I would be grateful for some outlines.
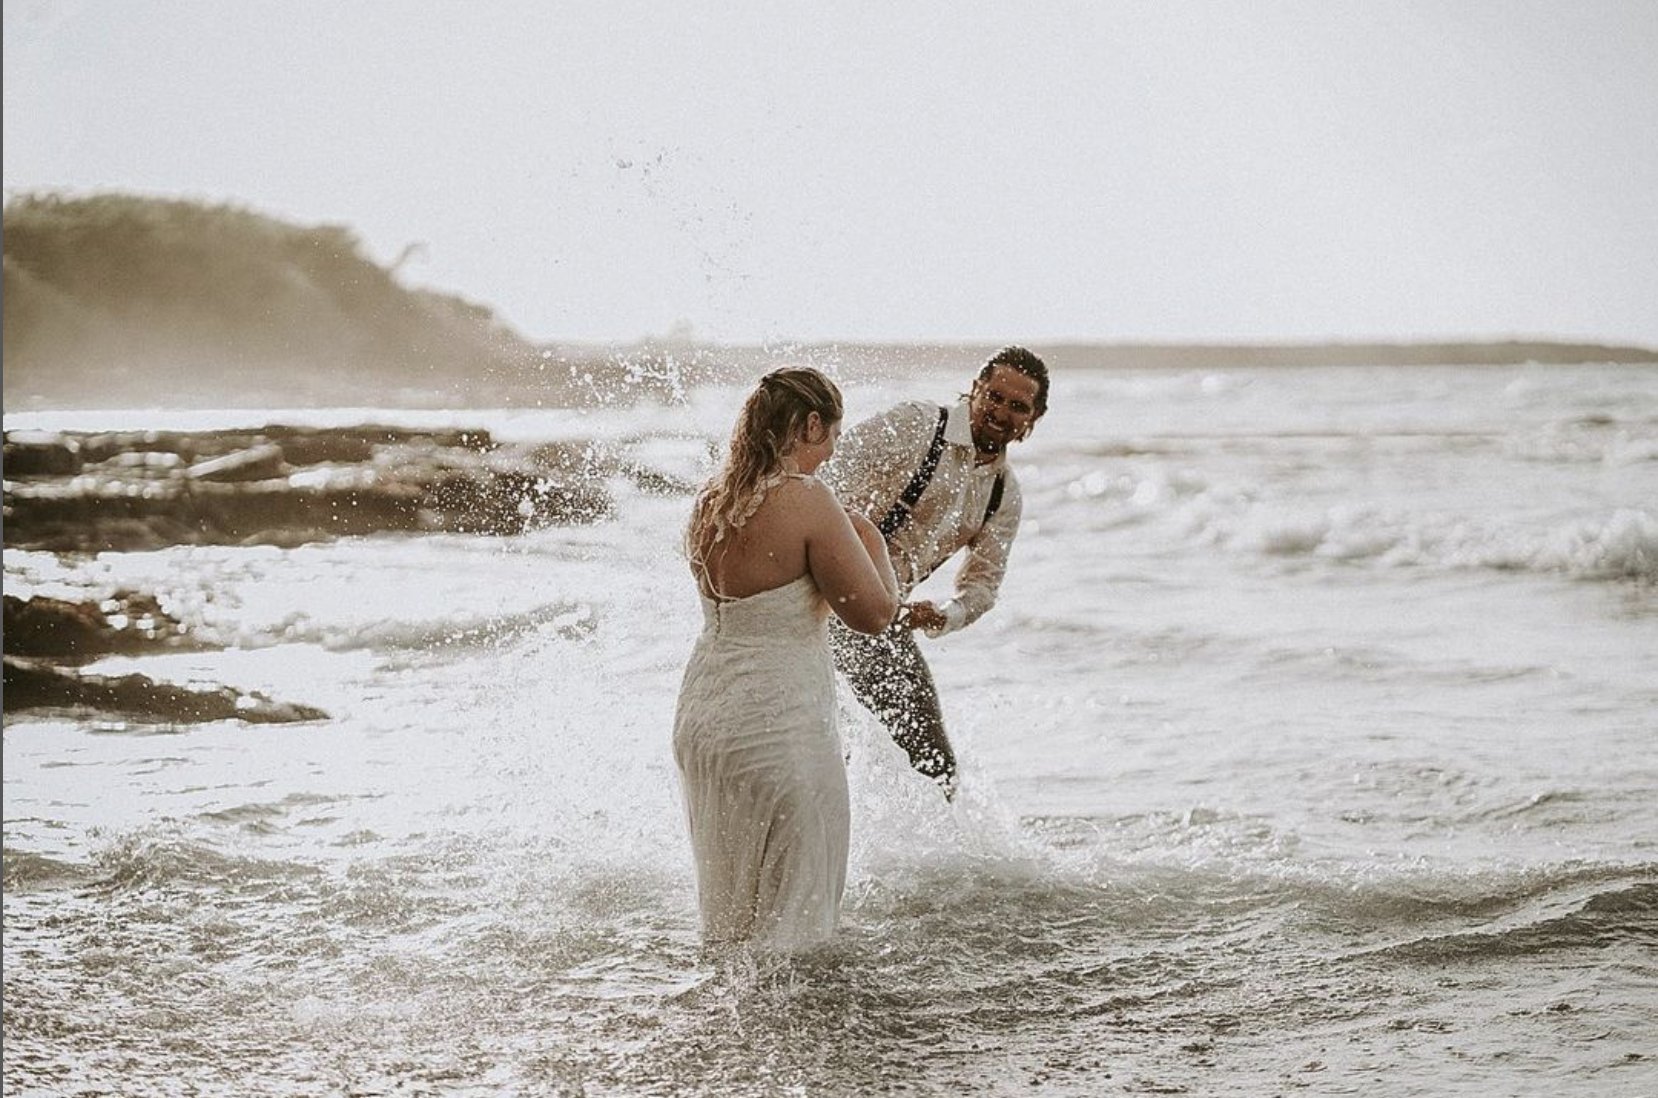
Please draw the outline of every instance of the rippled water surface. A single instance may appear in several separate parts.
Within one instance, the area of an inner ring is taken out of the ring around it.
[[[84,558],[6,551],[6,592],[84,596],[126,588],[153,592],[211,649],[100,660],[90,670],[233,685],[324,708],[329,720],[291,726],[135,724],[82,714],[8,714],[5,730],[4,1082],[6,1094],[1057,1094],[1653,1095],[1658,1080],[1658,371],[1630,367],[1079,373],[1057,379],[1052,412],[1018,453],[1027,517],[1001,605],[973,629],[928,645],[966,774],[960,803],[947,807],[850,702],[842,713],[853,791],[854,854],[841,936],[795,961],[701,953],[669,736],[675,688],[699,613],[673,542],[688,501],[618,485],[613,520],[507,538],[383,535],[294,548],[185,548]],[[698,475],[735,402],[731,390],[705,389],[680,406],[448,417],[521,440],[605,438],[672,472]],[[849,388],[852,416],[904,396],[950,397],[961,380],[939,375]]]

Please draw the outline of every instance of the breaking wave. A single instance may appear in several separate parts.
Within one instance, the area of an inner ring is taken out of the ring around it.
[[[1642,509],[1619,509],[1603,517],[1581,519],[1541,531],[1441,515],[1418,515],[1365,506],[1340,506],[1308,512],[1276,505],[1250,504],[1243,511],[1219,510],[1205,497],[1188,506],[1182,520],[1188,535],[1225,548],[1267,556],[1323,558],[1330,561],[1369,562],[1388,567],[1437,566],[1456,569],[1483,569],[1557,574],[1580,580],[1658,580],[1658,517]]]

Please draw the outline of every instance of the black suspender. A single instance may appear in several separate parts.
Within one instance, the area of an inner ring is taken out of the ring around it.
[[[981,525],[987,525],[998,510],[1001,504],[1004,488],[1004,474],[999,473],[994,481],[985,513]]]
[[[938,422],[926,454],[902,493],[877,526],[885,539],[890,539],[906,523],[911,512],[933,477],[944,447],[948,410],[941,407],[938,414]],[[1004,474],[998,474],[993,484],[989,501],[980,526],[987,525],[1001,505],[1004,489]]]
[[[926,455],[900,496],[877,526],[884,538],[889,539],[905,524],[911,511],[931,480],[944,448],[947,417],[947,409],[940,406],[937,425]]]

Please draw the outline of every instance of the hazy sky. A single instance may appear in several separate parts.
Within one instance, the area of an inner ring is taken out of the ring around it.
[[[725,3],[372,0],[57,3],[5,0],[4,181],[8,194],[29,189],[116,190],[228,200],[283,218],[350,225],[385,262],[417,243],[403,276],[486,303],[534,339],[632,339],[687,323],[702,337],[725,339],[1203,340],[1541,335],[1658,343],[1658,0],[1431,2]]]

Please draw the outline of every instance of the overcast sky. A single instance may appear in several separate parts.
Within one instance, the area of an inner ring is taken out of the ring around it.
[[[230,201],[289,220],[348,224],[383,262],[416,243],[403,277],[486,303],[531,338],[625,340],[689,325],[700,337],[729,340],[1260,340],[1547,336],[1658,343],[1658,0],[1431,2],[724,3],[371,0],[57,3],[5,0],[4,181],[6,189],[116,190]]]

